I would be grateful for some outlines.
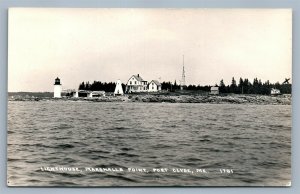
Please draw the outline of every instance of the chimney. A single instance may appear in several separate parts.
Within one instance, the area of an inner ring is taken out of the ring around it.
[[[139,77],[139,74],[137,74],[137,77]]]

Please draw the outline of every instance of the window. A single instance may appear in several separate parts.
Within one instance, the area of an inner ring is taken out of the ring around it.
[[[153,85],[152,88],[153,89],[154,89]]]
[[[132,81],[130,81],[130,86],[132,83]]]
[[[136,85],[136,80],[135,83]]]

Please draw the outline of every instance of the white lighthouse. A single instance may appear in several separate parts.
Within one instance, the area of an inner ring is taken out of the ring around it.
[[[120,80],[117,80],[115,89],[114,94],[115,95],[123,95],[124,93],[122,88],[122,84]]]
[[[55,79],[54,90],[54,98],[61,98],[62,86],[60,82],[60,79],[58,77]]]

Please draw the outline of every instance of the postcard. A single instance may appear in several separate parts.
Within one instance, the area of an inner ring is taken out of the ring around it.
[[[200,186],[279,186],[286,187],[291,186],[292,64],[292,9],[197,9],[83,8],[10,8],[8,26],[8,76],[7,185],[15,187],[23,186],[56,187],[101,187]]]

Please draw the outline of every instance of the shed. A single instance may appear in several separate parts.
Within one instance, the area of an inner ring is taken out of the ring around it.
[[[219,93],[219,87],[215,86],[213,87],[211,87],[211,89],[210,94],[214,95],[218,95]]]

